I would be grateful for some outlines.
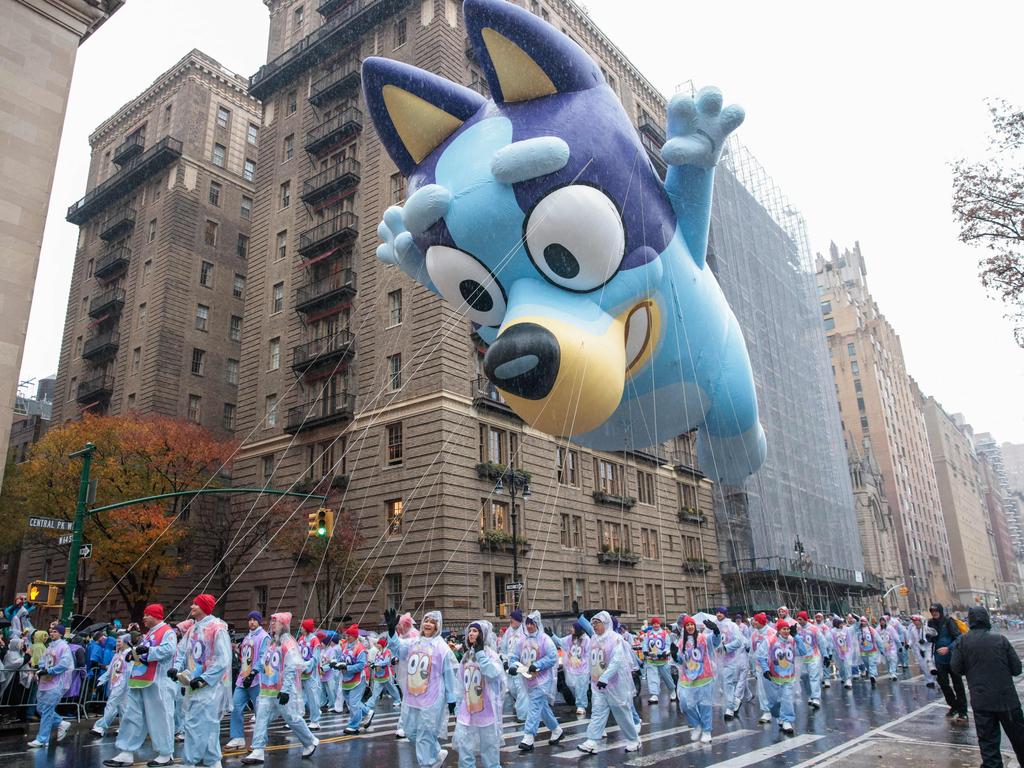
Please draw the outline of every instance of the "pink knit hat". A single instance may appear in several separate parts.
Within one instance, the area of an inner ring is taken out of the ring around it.
[[[276,613],[271,615],[271,620],[275,620],[286,627],[290,627],[292,619],[292,614],[288,612],[282,612]]]

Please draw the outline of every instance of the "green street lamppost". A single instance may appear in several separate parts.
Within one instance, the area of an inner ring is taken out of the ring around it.
[[[520,580],[518,568],[518,513],[516,505],[517,496],[525,502],[532,495],[528,479],[525,475],[509,466],[499,475],[494,491],[497,495],[507,492],[511,500],[510,511],[512,542],[513,568],[511,587],[513,610],[518,607],[523,586]]]

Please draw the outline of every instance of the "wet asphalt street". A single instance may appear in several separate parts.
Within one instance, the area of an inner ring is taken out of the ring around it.
[[[716,707],[712,744],[693,743],[684,718],[665,695],[657,705],[648,705],[644,695],[640,700],[643,748],[640,753],[625,754],[617,728],[611,723],[598,755],[585,755],[574,748],[583,740],[588,718],[576,718],[574,710],[557,705],[556,714],[566,730],[566,738],[556,747],[547,746],[547,732],[542,727],[534,752],[522,755],[517,748],[523,727],[506,714],[502,765],[523,768],[630,766],[693,766],[697,768],[743,768],[750,766],[830,766],[856,768],[907,764],[954,768],[980,765],[973,723],[957,726],[944,716],[947,709],[938,689],[927,689],[924,678],[903,671],[899,682],[881,679],[873,690],[866,681],[857,681],[851,691],[835,686],[823,691],[821,711],[813,712],[805,705],[805,694],[798,702],[795,736],[784,736],[775,724],[757,725],[759,712],[755,702],[748,702],[735,720],[726,723]],[[298,741],[279,723],[273,727],[265,765],[269,768],[313,768],[317,766],[393,766],[415,768],[414,749],[409,742],[396,740],[397,706],[385,697],[380,705],[371,731],[355,736],[342,735],[347,716],[324,713],[318,735],[322,744],[311,760],[301,760]],[[27,750],[25,745],[37,727],[31,724],[27,735],[0,735],[0,765],[4,768],[100,768],[103,760],[116,754],[113,734],[98,739],[87,731],[91,721],[82,721],[60,742],[45,750]],[[224,752],[224,766],[239,765],[244,749]],[[1007,766],[1017,766],[1004,737],[1004,759]],[[452,750],[444,764],[448,768],[457,766],[457,754]],[[135,755],[140,767],[153,755],[147,751]],[[1012,637],[1019,652],[1024,651],[1024,634]],[[250,735],[251,725],[247,720],[246,735]],[[225,719],[223,739],[228,740]]]

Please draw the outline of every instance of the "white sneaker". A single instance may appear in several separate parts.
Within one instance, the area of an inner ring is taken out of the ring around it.
[[[375,710],[370,710],[364,717],[360,725],[364,729],[369,729],[375,716]]]
[[[101,728],[97,726],[95,726],[90,729],[90,733],[91,733],[102,738],[105,734],[105,729]]]
[[[319,730],[321,726],[320,725],[319,723],[314,723],[312,722],[308,724],[308,726],[309,730],[314,731]]]
[[[670,701],[673,702],[677,701],[677,697],[676,693],[673,692],[670,696]]]
[[[822,684],[824,688],[831,688],[830,681],[826,680],[824,680]]]
[[[657,695],[652,695],[648,700],[649,705],[650,704],[656,704],[660,701]]]
[[[549,746],[557,745],[562,739],[564,735],[564,732],[561,726],[558,726],[551,734],[549,742]]]
[[[844,684],[844,688],[848,689],[852,689],[852,681],[846,681]]]
[[[522,739],[517,748],[521,751],[532,751],[534,747],[534,736],[529,734],[525,734]]]
[[[692,742],[698,741],[701,737],[702,733],[702,728],[698,727],[691,730],[690,738]]]
[[[702,743],[707,744],[711,743],[712,739],[711,732],[706,731],[701,734],[700,740]]]
[[[898,676],[894,674],[890,676],[891,681],[896,681],[898,678]]]
[[[180,743],[184,743],[185,738],[183,733],[179,733],[175,735],[175,741]]]
[[[634,752],[638,752],[641,748],[641,742],[638,738],[638,740],[631,742],[627,742],[625,746],[625,752],[630,753]]]
[[[726,709],[724,712],[724,719],[726,720],[730,720],[734,717],[734,713],[732,709]]]
[[[39,742],[36,738],[27,743],[28,748],[46,748],[48,745],[45,743]]]
[[[607,740],[608,736],[607,730],[606,730],[602,732],[601,739],[603,740]]]
[[[67,721],[62,721],[58,727],[57,741],[62,741],[65,737],[70,729],[71,723]]]
[[[395,735],[397,739],[402,739],[407,738],[404,729],[399,726],[396,730]]]
[[[785,734],[790,735],[794,734],[794,729],[792,724],[788,722],[783,722],[781,725],[782,730]]]
[[[444,762],[448,755],[448,750],[443,749],[439,751],[438,758],[432,765],[431,768],[439,768]]]
[[[584,717],[587,711],[583,708],[577,708],[576,711],[576,716],[579,717]]]
[[[581,743],[582,744],[577,745],[577,749],[582,752],[592,754],[596,753],[598,749],[598,744],[592,740],[588,739]]]
[[[254,749],[246,756],[241,760],[242,764],[251,765],[262,764],[265,759],[265,754],[263,749]]]
[[[225,749],[232,749],[241,748],[245,747],[245,741],[244,737],[237,737],[239,738],[234,738],[227,742],[224,746]]]
[[[771,722],[771,717],[770,713],[762,713],[762,714],[758,721],[759,724],[767,724]]]
[[[301,754],[302,758],[307,758],[313,755],[317,748],[320,742],[318,738],[314,738],[313,743],[309,746],[303,748]]]

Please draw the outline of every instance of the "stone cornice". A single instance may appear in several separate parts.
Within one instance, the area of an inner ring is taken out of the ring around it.
[[[94,32],[115,12],[123,5],[124,0],[14,0],[18,3],[43,16],[55,24],[73,33],[82,41]]]
[[[128,123],[132,123],[134,115],[152,108],[153,103],[165,96],[170,88],[176,85],[176,81],[183,79],[193,70],[223,86],[236,97],[235,103],[248,110],[255,118],[261,115],[261,103],[248,95],[248,78],[232,72],[223,67],[219,62],[197,49],[193,49],[167,71],[163,73],[142,93],[124,105],[94,130],[89,138],[90,146],[94,147],[98,144],[103,144],[109,133],[119,131]]]

